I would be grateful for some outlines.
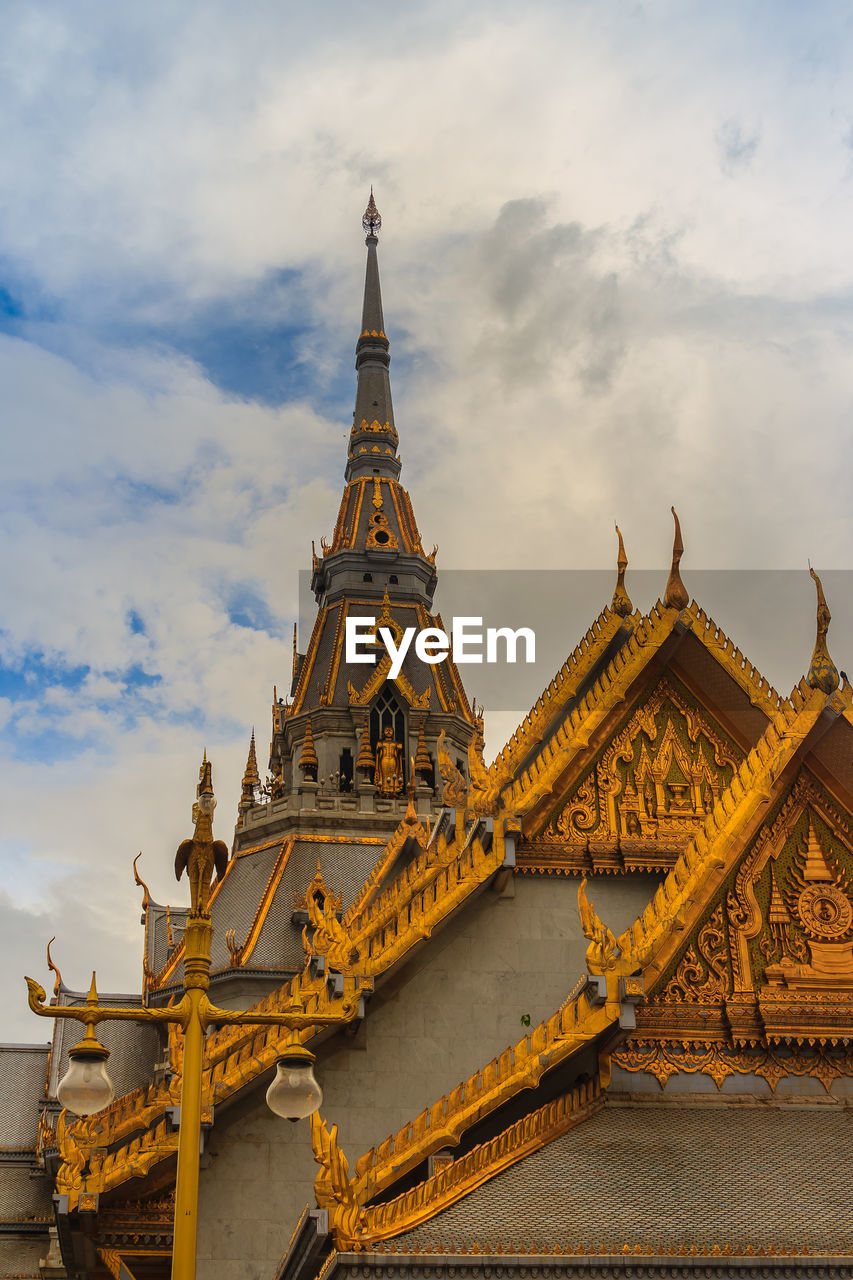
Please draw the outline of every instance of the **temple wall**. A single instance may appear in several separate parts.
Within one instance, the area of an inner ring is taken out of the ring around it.
[[[576,878],[515,876],[505,897],[489,890],[469,905],[374,994],[365,1021],[354,1037],[342,1032],[319,1051],[316,1073],[325,1095],[321,1111],[328,1124],[338,1124],[341,1145],[353,1167],[357,1158],[523,1036],[522,1016],[529,1015],[532,1027],[557,1009],[585,969],[586,942],[578,919]],[[270,1114],[260,1090],[221,1115],[209,1136],[200,1189],[199,1280],[270,1280],[305,1203],[313,1204],[314,1166],[307,1121],[293,1125]],[[587,891],[601,917],[619,934],[645,906],[658,884],[656,876],[592,878]]]

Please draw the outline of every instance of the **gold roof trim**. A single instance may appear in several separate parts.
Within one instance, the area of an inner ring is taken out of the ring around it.
[[[502,795],[507,808],[519,814],[528,813],[552,792],[570,764],[576,761],[589,745],[594,732],[604,721],[616,703],[624,699],[631,685],[671,633],[678,616],[655,605],[646,617],[642,618],[578,704],[572,708],[521,774],[505,787]]]
[[[347,1179],[348,1165],[337,1143],[337,1125],[329,1132],[317,1113],[310,1118],[315,1159],[321,1166],[315,1185],[318,1204],[329,1211],[329,1222],[337,1249],[361,1250],[407,1231],[436,1215],[505,1169],[559,1137],[597,1111],[604,1102],[599,1080],[581,1083],[565,1095],[522,1117],[494,1138],[482,1144],[397,1198],[365,1209],[353,1179]]]
[[[246,938],[235,957],[240,967],[244,966],[250,958],[257,943],[285,869],[289,860],[295,841],[292,837],[283,842],[272,871],[266,885]]]
[[[342,923],[347,927],[368,908],[379,892],[382,880],[408,839],[413,838],[420,846],[422,851],[426,850],[430,836],[419,820],[414,826],[402,819],[357,895],[344,915]]]
[[[372,989],[372,974],[383,973],[429,934],[502,865],[505,855],[503,824],[496,820],[491,847],[487,852],[478,836],[461,822],[450,843],[443,833],[352,921],[340,937],[326,937],[329,959],[343,975],[345,994]],[[77,1124],[67,1140],[68,1154],[64,1159],[66,1189],[76,1205],[85,1158],[77,1159],[84,1148],[93,1147],[92,1172],[86,1191],[105,1191],[143,1174],[174,1153],[176,1135],[166,1133],[165,1109],[178,1101],[183,1045],[170,1025],[170,1063],[173,1073],[171,1084],[162,1083],[117,1099],[103,1113]],[[225,1027],[212,1031],[206,1041],[205,1108],[224,1102],[274,1063],[278,1052],[277,1027]],[[328,1012],[334,1002],[324,978],[306,969],[253,1007],[271,1013],[297,999],[309,1011]],[[310,1029],[302,1033],[302,1040],[310,1040]]]
[[[576,693],[577,689],[623,624],[623,620],[606,607],[595,620],[490,766],[489,772],[503,780],[509,781],[521,757],[540,741],[549,723],[561,709]]]
[[[786,701],[747,658],[711,617],[694,601],[685,609],[692,621],[692,632],[708,651],[747,694],[753,704],[770,716]]]
[[[359,1202],[364,1203],[381,1194],[430,1155],[444,1147],[456,1145],[461,1134],[522,1091],[536,1086],[544,1072],[567,1059],[620,1017],[616,978],[609,982],[607,1003],[592,1007],[586,995],[587,977],[584,973],[564,1004],[551,1016],[447,1094],[441,1097],[382,1143],[371,1148],[356,1162],[354,1184]]]

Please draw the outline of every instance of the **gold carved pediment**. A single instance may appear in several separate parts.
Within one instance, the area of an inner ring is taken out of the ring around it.
[[[743,754],[683,688],[663,678],[649,699],[633,714],[552,819],[541,836],[545,841],[582,842],[587,839],[644,845],[685,846],[729,784]]]
[[[662,1037],[684,1036],[685,1042],[700,1032],[722,1032],[731,1044],[754,1045],[796,1041],[815,1043],[853,1042],[853,822],[805,769],[744,853],[739,864],[686,937],[677,957],[653,990],[643,1015],[646,1031]]]

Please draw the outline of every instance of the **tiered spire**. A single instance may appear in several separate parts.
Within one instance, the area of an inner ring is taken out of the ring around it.
[[[401,467],[397,453],[398,435],[395,427],[389,376],[389,343],[384,327],[377,249],[381,218],[375,204],[372,188],[362,224],[366,233],[367,259],[361,331],[356,345],[356,369],[358,373],[358,385],[346,472],[347,481],[363,475],[378,475],[398,479]]]
[[[252,728],[248,757],[242,781],[241,797],[238,809],[238,825],[242,825],[245,813],[254,807],[256,800],[257,792],[260,787],[260,777],[257,764],[254,728]]]

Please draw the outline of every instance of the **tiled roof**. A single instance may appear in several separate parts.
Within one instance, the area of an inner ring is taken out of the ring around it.
[[[806,1254],[853,1254],[853,1198],[850,1194],[850,1171],[853,1167],[853,1113],[843,1106],[802,1107],[727,1105],[627,1105],[611,1102],[585,1123],[489,1181],[450,1208],[384,1246],[399,1252],[435,1251],[449,1253],[476,1246],[483,1251],[621,1253],[626,1245],[667,1255],[688,1248],[732,1247],[734,1252],[784,1247]]]
[[[53,1223],[53,1209],[51,1197],[52,1187],[46,1178],[31,1178],[32,1163],[28,1161],[13,1161],[5,1159],[0,1162],[0,1222],[30,1222],[41,1219]]]
[[[331,891],[342,896],[345,911],[367,878],[383,849],[384,842],[322,842],[297,840],[261,931],[250,963],[268,967],[299,970],[305,962],[300,931],[290,920],[294,909],[294,892],[305,888],[310,883],[319,859],[326,882]]]
[[[39,1261],[47,1251],[47,1228],[45,1228],[45,1236],[24,1239],[20,1237],[8,1237],[0,1236],[0,1280],[4,1280],[8,1277],[15,1277],[15,1280],[22,1280],[26,1277],[35,1280],[40,1276]]]
[[[44,1095],[49,1045],[40,1046],[0,1046],[0,1147],[24,1147],[35,1148],[39,1121],[39,1101]]]

